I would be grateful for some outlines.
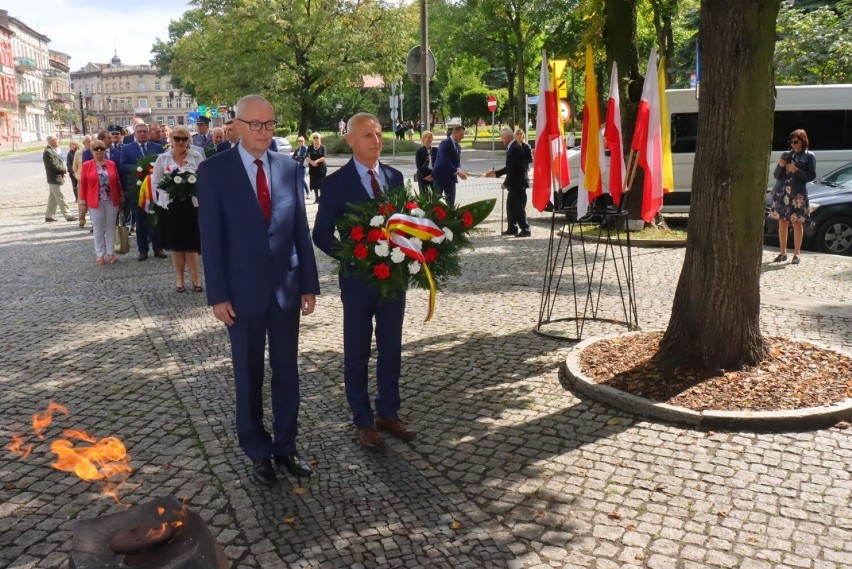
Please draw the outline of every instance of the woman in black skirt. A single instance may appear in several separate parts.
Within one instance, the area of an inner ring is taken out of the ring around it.
[[[315,203],[319,203],[321,184],[327,173],[326,156],[326,147],[321,144],[321,138],[319,134],[315,132],[312,136],[313,144],[308,149],[307,157],[305,162],[308,164],[309,180],[310,189],[315,192]]]

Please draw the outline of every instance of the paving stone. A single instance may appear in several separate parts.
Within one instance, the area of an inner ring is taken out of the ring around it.
[[[501,224],[495,211],[462,259],[462,274],[440,291],[434,320],[421,326],[428,300],[424,291],[409,291],[403,351],[402,414],[421,434],[411,446],[392,441],[380,456],[367,455],[356,444],[342,388],[342,312],[331,262],[319,253],[322,293],[316,314],[302,320],[300,453],[317,463],[318,472],[297,495],[288,475],[271,491],[254,485],[234,434],[234,393],[227,333],[211,316],[204,295],[174,293],[171,262],[136,263],[127,255],[116,266],[98,267],[92,262],[91,235],[75,226],[42,223],[45,186],[40,175],[14,181],[0,175],[0,292],[5,300],[0,315],[0,371],[5,389],[0,395],[0,439],[28,430],[32,414],[53,400],[68,406],[70,416],[50,427],[27,460],[0,454],[0,565],[12,567],[64,567],[77,520],[121,511],[111,500],[98,497],[99,488],[50,468],[49,442],[67,427],[82,428],[99,437],[116,435],[126,443],[134,470],[121,497],[134,504],[170,493],[186,498],[217,537],[233,567],[251,569],[274,567],[585,568],[807,567],[833,569],[852,566],[852,474],[852,428],[781,434],[712,432],[653,422],[579,397],[565,389],[559,372],[571,343],[534,335],[550,216],[532,213],[533,238],[520,242],[498,236]],[[808,254],[805,278],[780,279],[770,270],[761,276],[762,328],[766,334],[790,334],[852,350],[852,320],[840,312],[826,314],[826,307],[852,303],[852,259]],[[637,303],[642,329],[661,328],[668,321],[683,249],[643,249],[634,251]],[[479,178],[463,182],[460,194],[471,200],[493,196],[498,183]],[[594,334],[621,330],[602,326]],[[345,159],[331,156],[332,169]]]

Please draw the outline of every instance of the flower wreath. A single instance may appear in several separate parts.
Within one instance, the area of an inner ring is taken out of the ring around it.
[[[382,298],[395,299],[411,284],[431,291],[426,321],[430,319],[434,311],[435,293],[453,276],[461,274],[459,255],[461,248],[472,248],[471,231],[488,217],[497,202],[494,198],[451,208],[435,194],[426,191],[416,196],[409,187],[389,189],[382,198],[350,205],[350,211],[338,218],[336,224],[340,237],[336,253],[338,271],[344,274],[354,273],[364,277],[377,287]]]
[[[169,194],[171,202],[180,202],[189,200],[195,197],[195,187],[197,178],[195,169],[184,167],[176,167],[176,168],[165,171],[157,184],[157,188]]]

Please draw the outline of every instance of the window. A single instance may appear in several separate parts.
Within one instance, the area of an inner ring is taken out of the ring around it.
[[[161,85],[160,81],[156,81],[155,84],[155,91],[160,91],[161,89]]]
[[[162,99],[159,97],[157,97],[156,100],[155,105],[156,103],[156,109],[162,109]]]
[[[173,102],[171,99],[167,99],[166,103],[167,107],[165,107],[169,109],[173,108]]]
[[[169,126],[171,127],[175,126],[175,121],[173,116],[169,116],[167,120]]]
[[[138,91],[143,92],[145,91],[145,82],[143,81],[138,81]]]
[[[182,97],[177,97],[176,100],[176,107],[178,108],[182,108],[183,104],[182,103]]]
[[[806,131],[809,141],[809,149],[813,151],[826,150],[842,150],[852,148],[852,110],[811,110],[809,111],[777,111],[775,114],[772,143],[772,151],[784,151],[790,149],[787,142],[789,134],[793,131],[800,128]]]
[[[141,108],[146,108],[148,107],[148,103],[147,98],[140,97],[138,100],[138,106]]]
[[[129,92],[130,90],[130,83],[131,82],[127,81],[125,83],[125,91]]]

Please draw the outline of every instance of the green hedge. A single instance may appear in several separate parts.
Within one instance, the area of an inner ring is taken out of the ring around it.
[[[345,137],[335,134],[320,139],[326,147],[328,154],[352,154],[351,148],[346,141]],[[396,152],[404,154],[413,154],[421,146],[419,142],[409,141],[396,141]],[[383,144],[382,155],[386,156],[393,154],[393,140],[389,138],[383,138]]]

